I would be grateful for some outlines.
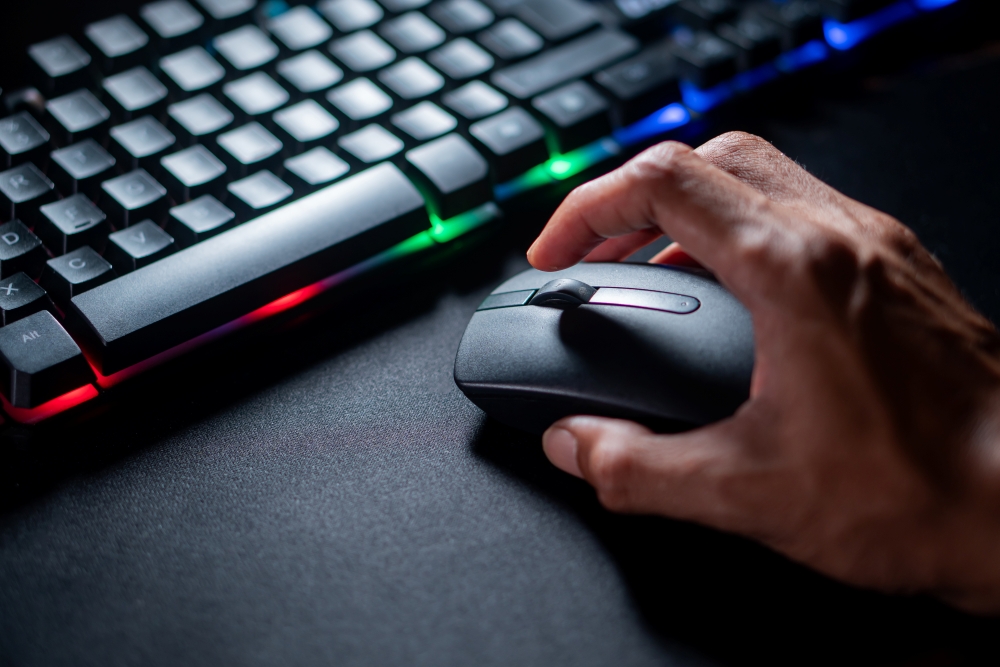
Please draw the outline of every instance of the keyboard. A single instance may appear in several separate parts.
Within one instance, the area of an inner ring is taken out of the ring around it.
[[[900,23],[919,19],[957,0],[321,0],[315,4],[249,0],[158,0],[28,47],[31,87],[3,91],[0,135],[0,406],[8,422],[32,426],[111,401],[136,376],[214,340],[292,309],[309,309],[321,293],[349,287],[360,274],[438,250],[502,219],[504,208],[527,193],[597,170],[679,131],[727,101],[836,57]]]

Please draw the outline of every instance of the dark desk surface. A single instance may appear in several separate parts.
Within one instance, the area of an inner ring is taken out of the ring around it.
[[[98,435],[83,432],[64,459],[12,477],[0,513],[0,664],[147,665],[445,665],[958,664],[996,643],[998,625],[957,614],[927,600],[889,598],[836,585],[746,541],[662,519],[614,516],[600,509],[588,487],[546,465],[537,441],[490,422],[454,388],[452,360],[467,319],[494,282],[524,266],[521,237],[472,278],[435,283],[424,300],[391,304],[402,312],[371,324],[350,312],[332,313],[244,353],[220,381],[199,381],[169,401],[151,393],[142,419]],[[714,129],[737,126],[759,132],[829,183],[910,223],[940,258],[974,303],[997,322],[1000,314],[996,252],[1000,245],[1000,124],[1000,61],[995,50],[955,57],[804,100],[787,110],[720,120]],[[104,438],[113,454],[98,455]]]

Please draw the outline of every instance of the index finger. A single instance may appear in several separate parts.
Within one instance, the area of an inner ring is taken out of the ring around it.
[[[554,271],[574,265],[605,240],[645,229],[658,229],[680,244],[696,259],[723,278],[742,237],[759,232],[769,216],[770,203],[766,196],[698,156],[690,147],[674,142],[665,142],[647,150],[619,169],[574,190],[559,207],[528,252],[528,259],[537,269]]]

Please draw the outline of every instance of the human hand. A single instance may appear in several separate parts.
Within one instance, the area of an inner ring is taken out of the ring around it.
[[[732,132],[695,149],[671,141],[655,146],[614,172],[576,189],[565,199],[527,254],[536,269],[559,271],[585,258],[600,262],[623,259],[664,232],[676,242],[653,259],[654,263],[702,263],[750,310],[755,328],[756,358],[749,400],[729,419],[683,434],[659,435],[629,421],[573,416],[556,422],[543,436],[544,451],[555,465],[592,483],[605,507],[616,511],[665,515],[744,535],[843,582],[890,592],[931,594],[970,612],[1000,613],[1000,337],[993,325],[971,307],[911,231],[891,217],[848,198],[819,181],[760,138]]]

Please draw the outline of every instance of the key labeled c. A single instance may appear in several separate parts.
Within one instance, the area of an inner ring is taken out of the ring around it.
[[[74,258],[68,262],[68,266],[73,269],[83,269],[86,265],[86,261],[79,258]]]

